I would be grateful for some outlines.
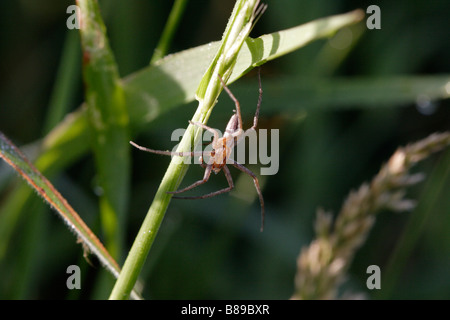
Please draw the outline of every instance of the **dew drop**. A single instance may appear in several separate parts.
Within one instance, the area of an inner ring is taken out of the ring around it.
[[[416,102],[416,107],[419,112],[424,115],[429,115],[434,114],[437,108],[437,104],[432,101],[431,100],[428,95],[422,94],[417,97]]]

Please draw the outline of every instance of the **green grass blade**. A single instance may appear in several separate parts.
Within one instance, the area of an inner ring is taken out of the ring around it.
[[[0,157],[20,174],[23,179],[29,183],[32,188],[54,209],[68,226],[70,230],[74,232],[78,239],[82,241],[84,248],[96,255],[99,260],[112,275],[117,278],[120,272],[120,268],[117,263],[100,241],[60,193],[56,190],[52,184],[27,158],[9,139],[0,132]],[[25,200],[28,194],[21,192],[15,192],[19,200]],[[133,299],[140,299],[140,295],[133,289],[131,295]]]
[[[331,111],[347,109],[361,109],[398,107],[437,101],[450,98],[450,74],[440,74],[442,75],[422,76],[415,75],[403,76],[395,75],[379,77],[351,77],[317,78],[313,79],[294,76],[287,76],[264,80],[264,103],[266,111],[272,113],[281,113],[289,115],[293,115],[303,110],[318,109]],[[233,92],[240,97],[242,105],[254,103],[254,97],[249,97],[245,93],[254,89],[254,83],[244,84],[233,87]]]
[[[63,118],[66,115],[75,94],[77,86],[79,82],[80,66],[80,60],[79,37],[77,33],[69,31],[66,36],[61,59],[55,81],[55,83],[49,103],[49,109],[45,121],[44,128],[44,132],[47,133],[57,125]]]
[[[146,68],[129,76],[125,80],[125,89],[130,110],[130,120],[133,127],[140,128],[150,122],[161,113],[175,106],[193,101],[199,84],[210,63],[219,49],[220,41],[207,44],[171,55]],[[254,67],[300,48],[315,40],[329,36],[341,28],[358,22],[362,19],[361,11],[357,10],[345,14],[319,19],[297,27],[261,36],[255,39],[247,38],[240,51],[228,83],[232,83],[249,71]]]
[[[292,28],[261,36],[255,39],[248,38],[244,47],[239,56],[234,73],[238,77],[247,72],[254,66],[263,64],[269,61],[285,55],[305,46],[311,42],[319,39],[331,36],[340,29],[347,26],[361,21],[364,17],[364,12],[358,9],[347,13],[314,20],[305,24]],[[231,82],[236,78],[232,77]]]
[[[130,171],[129,132],[128,128],[129,120],[125,102],[125,97],[119,77],[118,69],[106,35],[106,29],[100,14],[97,1],[87,0],[81,0],[77,2],[80,7],[81,23],[80,31],[83,54],[83,74],[86,89],[85,93],[87,106],[87,113],[92,135],[93,149],[95,157],[99,185],[101,189],[100,202],[100,212],[103,230],[105,234],[107,248],[114,257],[118,258],[122,252],[124,239],[125,213],[128,199]]]
[[[54,208],[69,227],[76,235],[89,249],[93,253],[97,256],[102,263],[113,275],[117,276],[120,270],[117,264],[95,235],[63,197],[54,187],[49,180],[42,175],[17,147],[14,145],[0,131],[0,157],[20,174],[22,178],[28,182],[37,192],[40,196]]]
[[[169,46],[178,27],[180,21],[184,12],[188,0],[176,0],[173,6],[166,24],[163,31],[160,39],[151,59],[150,64],[152,64],[165,56],[168,52]]]
[[[41,154],[34,162],[37,169],[48,177],[51,177],[64,168],[71,164],[85,154],[89,146],[85,141],[89,141],[88,126],[84,108],[82,108],[66,117],[62,122],[46,136],[41,146],[42,150]],[[24,185],[18,185],[12,193],[5,200],[0,208],[0,260],[3,258],[10,243],[11,236],[19,219],[21,213],[24,212],[25,205],[32,193],[31,189]]]

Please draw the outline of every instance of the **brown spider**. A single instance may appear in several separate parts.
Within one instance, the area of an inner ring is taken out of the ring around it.
[[[201,199],[213,197],[217,195],[231,191],[235,187],[229,170],[226,164],[231,164],[236,168],[252,177],[259,197],[261,208],[261,227],[260,231],[263,231],[264,225],[264,202],[258,180],[255,174],[241,164],[230,158],[231,153],[233,149],[246,134],[250,130],[256,130],[262,98],[262,90],[260,73],[258,69],[259,91],[259,97],[252,127],[244,132],[242,125],[242,120],[240,106],[239,102],[226,85],[220,75],[218,75],[223,87],[235,104],[236,108],[235,112],[230,119],[226,127],[223,137],[219,139],[219,132],[216,130],[207,126],[202,123],[189,121],[189,123],[209,131],[214,135],[212,142],[212,150],[208,152],[203,151],[197,152],[176,152],[155,150],[140,146],[130,140],[130,142],[133,146],[143,151],[149,152],[162,155],[176,155],[182,157],[191,156],[200,156],[201,165],[205,170],[203,178],[187,187],[176,191],[169,191],[168,194],[178,194],[192,189],[208,181],[212,171],[216,174],[223,170],[229,186],[223,189],[200,196],[195,196],[185,197],[175,196],[172,198],[183,199]],[[203,154],[210,157],[209,161],[205,164],[203,158]]]

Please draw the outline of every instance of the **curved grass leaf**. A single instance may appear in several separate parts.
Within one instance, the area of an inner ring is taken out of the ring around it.
[[[88,247],[91,251],[97,255],[102,263],[115,275],[118,273],[119,268],[117,264],[109,254],[98,239],[87,226],[75,211],[54,187],[49,180],[42,175],[26,157],[4,134],[0,132],[0,156],[5,161],[19,173],[23,179],[27,181],[43,199],[49,203],[60,215],[64,221]]]
[[[124,84],[129,108],[131,125],[139,129],[150,122],[161,113],[175,106],[193,101],[200,82],[220,46],[220,42],[214,42],[194,48],[186,50],[169,56],[138,72],[127,77]],[[240,51],[232,73],[227,83],[232,83],[257,66],[298,49],[313,41],[329,36],[343,27],[359,22],[364,15],[360,9],[348,13],[320,19],[289,29],[261,36],[255,39],[247,38]]]
[[[433,103],[439,100],[450,98],[450,74],[428,76],[406,75],[394,75],[379,77],[352,77],[316,78],[312,80],[304,77],[292,76],[287,76],[264,80],[264,105],[266,114],[282,113],[286,115],[294,115],[305,110],[315,109],[328,110],[359,109],[397,107],[414,105],[426,107],[427,103]],[[254,97],[245,94],[255,89],[254,83],[243,83],[233,89],[233,93],[238,96],[242,105],[254,105]],[[242,109],[243,115],[247,109]],[[251,114],[251,108],[248,113]]]
[[[74,232],[78,239],[82,241],[84,250],[87,249],[98,257],[99,261],[116,277],[118,277],[120,270],[119,266],[95,235],[65,199],[55,188],[50,181],[39,172],[35,167],[26,157],[4,134],[0,132],[0,157],[20,174],[23,179],[29,183],[32,188],[52,207],[53,207],[68,226],[70,230]],[[132,296],[138,297],[135,292]]]

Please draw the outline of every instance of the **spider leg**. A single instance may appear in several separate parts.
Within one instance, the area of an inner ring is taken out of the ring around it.
[[[233,94],[226,85],[220,75],[219,74],[219,78],[221,82],[224,89],[230,97],[234,102],[236,107],[236,112],[238,116],[238,125],[239,129],[243,129],[242,123],[242,119],[241,115],[240,104],[236,97]],[[258,122],[260,110],[260,108],[262,100],[262,88],[261,81],[260,68],[258,68],[258,73],[259,91],[259,95],[258,99],[257,106],[253,122],[253,126],[249,129],[253,129],[256,130],[256,129]]]
[[[254,125],[250,128],[256,130],[257,125],[258,123],[260,108],[262,100],[262,92],[263,94],[261,82],[260,68],[258,68],[258,73],[259,91],[259,95],[258,99],[257,106],[254,118],[253,124]]]
[[[235,161],[231,160],[232,161],[233,161],[232,165],[236,168],[252,177],[254,182],[255,187],[257,191],[259,197],[261,208],[261,226],[260,231],[262,232],[264,228],[265,209],[264,205],[264,201],[257,177],[256,176],[252,171],[240,164]]]
[[[196,122],[189,120],[189,122],[190,124],[198,126],[204,129],[209,131],[214,134],[214,136],[219,133],[214,129],[200,122]]]
[[[219,75],[218,75],[224,89],[235,104],[236,108],[236,113],[238,116],[238,128],[242,130],[243,127],[242,122],[241,112],[240,105],[239,101],[237,99],[226,85],[221,76]]]
[[[182,193],[186,191],[190,190],[200,185],[205,183],[209,180],[212,170],[212,165],[207,165],[206,168],[203,179],[198,181],[194,183],[189,186],[179,190],[173,191],[167,191],[168,194],[175,194]]]
[[[196,156],[201,156],[205,153],[202,151],[182,152],[165,151],[159,150],[150,149],[139,145],[135,143],[132,141],[129,143],[138,149],[147,152],[163,155],[174,156],[178,156],[182,157],[189,156],[191,157]]]
[[[210,132],[214,135],[212,143],[214,147],[215,141],[216,143],[219,139],[219,135],[218,131],[212,128],[207,126],[204,124],[200,122],[194,122],[189,120],[189,123],[193,125],[195,125],[204,129]]]
[[[205,169],[206,169],[208,165],[205,163],[203,156],[202,155],[201,160],[200,166]],[[211,152],[209,152],[210,154],[211,157]]]
[[[217,195],[231,191],[234,187],[234,184],[229,170],[226,165],[222,168],[226,177],[227,181],[229,185],[228,187],[211,193],[200,196],[184,197],[175,196],[172,198],[181,199],[203,199],[213,197]],[[211,168],[210,164],[208,167]]]
[[[256,132],[256,128],[258,124],[259,115],[260,111],[260,108],[262,100],[262,90],[261,81],[260,70],[258,67],[258,71],[259,89],[259,94],[256,111],[254,117],[253,122],[253,126],[245,131],[244,134],[244,136],[248,136],[252,130]]]

